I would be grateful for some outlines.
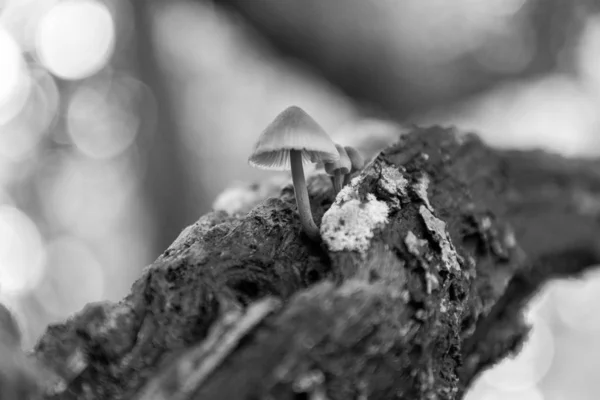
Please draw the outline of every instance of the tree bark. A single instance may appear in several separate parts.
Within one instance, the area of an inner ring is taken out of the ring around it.
[[[538,151],[510,151],[490,149],[475,136],[434,127],[414,130],[377,156],[334,200],[330,181],[324,174],[307,178],[313,211],[323,237],[322,245],[313,244],[301,232],[292,186],[284,187],[277,196],[254,204],[242,204],[236,216],[212,211],[184,230],[177,240],[142,274],[123,301],[91,304],[64,323],[50,326],[29,357],[45,374],[39,380],[47,399],[460,399],[479,373],[521,347],[529,328],[522,317],[522,305],[550,278],[577,275],[600,260],[600,161],[568,159]]]

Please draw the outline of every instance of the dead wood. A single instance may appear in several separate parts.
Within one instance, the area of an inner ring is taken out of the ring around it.
[[[600,161],[568,159],[539,151],[508,151],[489,148],[475,136],[437,127],[415,130],[381,153],[334,200],[330,180],[321,174],[308,179],[313,213],[323,236],[323,244],[312,243],[301,233],[292,186],[285,186],[278,195],[234,216],[221,212],[208,213],[187,229],[133,284],[130,294],[120,302],[91,304],[64,323],[48,327],[30,357],[44,372],[45,399],[447,399],[460,398],[478,373],[520,347],[529,330],[521,315],[523,305],[549,278],[580,275],[589,266],[600,263]]]

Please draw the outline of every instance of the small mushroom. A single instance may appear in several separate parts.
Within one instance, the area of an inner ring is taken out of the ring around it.
[[[336,148],[340,156],[339,160],[332,162],[328,162],[324,163],[324,167],[327,174],[331,175],[335,194],[337,195],[343,186],[344,177],[350,172],[351,168],[351,162],[343,146],[336,144]]]
[[[263,169],[274,170],[291,170],[300,221],[307,236],[314,241],[320,241],[320,232],[313,219],[304,175],[303,162],[332,162],[341,158],[333,142],[321,126],[303,110],[296,106],[291,106],[278,115],[265,129],[260,136],[248,161],[251,166]]]
[[[351,164],[351,171],[345,176],[343,185],[345,186],[350,182],[352,174],[363,169],[365,164],[364,158],[360,152],[354,148],[350,146],[345,146],[344,148],[350,160]]]

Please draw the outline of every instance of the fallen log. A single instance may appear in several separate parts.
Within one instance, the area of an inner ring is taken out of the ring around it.
[[[318,245],[302,234],[291,184],[283,187],[276,197],[239,203],[236,213],[211,212],[184,230],[176,241],[142,274],[122,301],[91,304],[63,323],[49,326],[28,358],[43,374],[38,376],[44,399],[459,399],[482,371],[520,348],[530,328],[521,316],[524,304],[550,278],[578,276],[600,261],[600,160],[569,159],[539,151],[497,150],[487,146],[475,135],[436,127],[413,130],[381,153],[334,198],[330,180],[323,174],[307,178],[312,210],[324,241]]]

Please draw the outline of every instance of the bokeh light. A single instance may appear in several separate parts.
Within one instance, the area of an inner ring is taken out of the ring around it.
[[[50,127],[55,120],[57,116],[61,98],[58,87],[54,78],[47,70],[39,66],[32,66],[30,69],[30,74],[33,84],[32,91],[29,100],[31,110],[27,116],[32,122],[29,124],[40,134],[45,133]]]
[[[556,152],[569,156],[580,155],[600,155],[600,148],[592,146],[600,120],[597,98],[578,80],[563,74],[554,74],[535,80],[508,84],[491,91],[479,98],[473,100],[462,112],[455,110],[449,114],[425,116],[419,122],[432,123],[453,124],[462,129],[478,132],[491,144],[497,147],[530,148],[539,148]]]
[[[600,318],[597,317],[600,313],[600,271],[595,271],[587,275],[586,279],[562,280],[553,283],[551,287],[552,299],[560,321],[571,329],[584,333],[592,334],[596,334],[600,332]]]
[[[58,2],[62,0],[6,0],[4,6],[0,5],[0,22],[11,34],[23,52],[32,52],[35,48],[35,38],[39,22],[43,15]]]
[[[22,55],[19,47],[10,34],[0,24],[0,122],[0,126],[8,121],[21,110],[27,98],[29,86],[29,81]]]
[[[106,5],[98,1],[90,0],[66,0],[55,4],[42,18],[39,24],[36,43],[38,56],[43,64],[54,74],[59,77],[72,80],[84,78],[93,74],[105,66],[113,53],[115,38],[115,28],[112,16]]]
[[[36,286],[43,273],[45,257],[44,245],[41,235],[33,221],[24,213],[17,208],[7,205],[0,205],[0,291],[10,295],[24,295]]]
[[[540,390],[536,388],[530,388],[522,390],[518,390],[506,391],[493,388],[490,388],[482,393],[478,393],[476,397],[470,394],[466,396],[466,400],[544,400],[545,398],[544,394]]]
[[[15,90],[16,83],[19,82],[19,78],[21,74],[22,64],[22,60],[20,50],[18,46],[8,32],[0,26],[0,53],[3,57],[3,61],[0,65],[0,105],[8,101]]]
[[[76,238],[67,236],[57,238],[48,245],[46,273],[43,280],[36,290],[36,294],[44,308],[52,314],[63,317],[80,310],[88,303],[103,299],[104,288],[105,284],[104,280],[103,267],[87,245],[82,241]]]
[[[0,128],[0,156],[14,162],[22,160],[31,154],[56,117],[59,105],[60,97],[58,89],[53,77],[44,69],[34,66],[30,67],[30,77],[31,87],[29,95],[20,112]]]
[[[103,159],[114,157],[128,148],[134,142],[140,123],[135,100],[142,86],[141,82],[128,77],[115,77],[111,82],[109,77],[90,84],[81,85],[70,98],[67,114],[68,133],[72,141],[82,153],[92,158]]]
[[[131,178],[132,171],[128,166],[117,163],[103,163],[79,157],[74,157],[68,160],[61,160],[56,157],[45,160],[48,170],[39,177],[39,193],[45,194],[46,199],[43,205],[48,219],[54,224],[84,237],[103,235],[117,226],[128,204],[128,200],[135,186]]]

